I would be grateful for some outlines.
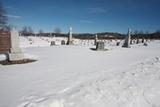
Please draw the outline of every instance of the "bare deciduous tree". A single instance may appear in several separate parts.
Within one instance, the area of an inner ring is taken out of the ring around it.
[[[34,33],[33,29],[29,26],[28,27],[28,33],[33,34]]]
[[[43,34],[44,32],[41,28],[39,31],[39,34]]]
[[[34,34],[34,31],[33,30],[30,26],[26,27],[28,26],[24,26],[21,31],[21,34],[25,36],[29,36]]]
[[[60,34],[61,33],[61,29],[58,27],[54,29],[54,33]]]

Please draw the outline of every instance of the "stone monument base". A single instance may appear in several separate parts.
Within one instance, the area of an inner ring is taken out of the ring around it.
[[[24,54],[22,53],[9,53],[9,61],[10,61],[23,60],[24,58]]]
[[[10,53],[22,53],[21,49],[19,48],[10,48]]]
[[[9,57],[9,61],[23,60],[24,59],[24,55],[21,50],[20,48],[11,48],[10,50]]]

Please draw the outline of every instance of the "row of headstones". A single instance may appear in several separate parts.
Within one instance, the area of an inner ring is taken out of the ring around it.
[[[51,41],[51,46],[56,45],[56,42],[55,41]],[[65,40],[62,40],[61,43],[61,45],[66,45],[66,44]]]
[[[122,47],[129,48],[130,48],[130,44],[137,43],[135,44],[143,43],[144,47],[145,46],[149,45],[146,43],[149,41],[146,40],[145,42],[145,39],[142,39],[141,41],[138,39],[134,41],[135,40],[131,40],[131,29],[128,29],[128,33],[126,37],[123,45],[122,46]],[[105,43],[103,42],[99,42],[96,34],[95,39],[96,50],[105,50]],[[120,42],[117,42],[117,46],[121,45],[120,44]]]
[[[141,42],[144,46],[148,46],[147,45],[149,41],[150,40],[145,39],[147,40],[143,39],[131,39],[130,42],[131,46],[133,44],[140,44]]]
[[[60,42],[59,41],[61,42],[61,45],[65,45],[68,44],[64,41],[66,40],[60,40],[50,41],[49,39],[39,38],[42,40],[51,44],[52,45],[56,45],[56,41]],[[26,39],[28,40],[30,44],[33,44],[34,43],[34,39],[30,38],[27,37]]]
[[[83,45],[81,46],[85,45],[90,46],[94,46],[96,43],[97,42],[104,42],[105,45],[110,46],[120,46],[122,44],[123,40],[99,40],[101,39],[98,40],[95,42],[94,40],[81,40],[79,41],[79,45]]]
[[[61,41],[61,45],[73,45],[74,43],[73,44],[72,33],[72,28],[70,26],[69,31],[69,33],[67,43],[63,40]],[[56,45],[55,41],[51,41],[51,46]]]
[[[141,40],[139,39],[132,40],[131,37],[131,29],[128,29],[128,34],[125,39],[125,41],[122,47],[124,47],[129,48],[131,44],[138,44],[143,43],[144,46],[147,46],[148,44],[148,40],[145,40],[143,37]]]
[[[84,46],[94,46],[95,44],[94,40],[83,40],[76,43],[79,45]],[[112,46],[116,46],[120,45],[121,43],[121,41],[109,41],[111,40],[107,41],[103,40],[99,40],[96,42],[104,42],[105,45]],[[61,40],[60,43],[61,41],[61,45],[67,45],[67,41],[66,43],[65,40]],[[56,41],[51,41],[51,45],[56,45]],[[113,42],[113,43],[112,44],[112,42]],[[118,44],[119,45],[117,45],[117,44]]]

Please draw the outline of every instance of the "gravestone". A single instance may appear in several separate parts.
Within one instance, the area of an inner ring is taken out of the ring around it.
[[[94,45],[96,45],[98,41],[98,37],[99,36],[95,35]]]
[[[55,41],[51,41],[51,46],[55,45]]]
[[[116,46],[119,46],[120,44],[121,43],[117,41],[116,44]]]
[[[139,39],[137,39],[136,44],[139,44],[140,43]]]
[[[146,42],[142,45],[147,46],[148,46],[147,42]]]
[[[145,41],[144,37],[143,39],[142,37],[142,43],[146,42]]]
[[[133,44],[133,40],[130,40],[130,44]]]
[[[68,38],[67,45],[73,45],[72,32],[72,27],[69,28],[69,33]]]
[[[61,45],[65,45],[65,41],[63,39],[61,42]]]
[[[11,31],[11,46],[9,56],[9,60],[12,61],[19,60],[23,60],[24,58],[24,54],[22,52],[20,47],[19,46],[19,35],[18,31],[14,28],[12,28]]]
[[[32,41],[31,37],[30,39],[29,37],[29,41]]]
[[[96,45],[96,50],[105,50],[105,46],[104,42],[97,42]]]
[[[131,29],[128,29],[128,34],[125,39],[124,43],[122,47],[129,48],[130,46],[130,39]]]

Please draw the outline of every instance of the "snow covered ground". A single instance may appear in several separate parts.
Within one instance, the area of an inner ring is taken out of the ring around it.
[[[59,45],[61,40],[66,40],[66,38],[41,38],[29,37],[32,39],[21,37],[20,42],[21,47],[23,47],[23,51],[27,57],[34,58],[38,59],[38,61],[32,63],[17,65],[10,65],[4,66],[0,65],[0,107],[90,107],[88,106],[95,107],[159,107],[160,105],[159,99],[160,95],[160,41],[151,41],[149,46],[142,46],[142,44],[137,45],[133,45],[132,48],[123,48],[119,46],[115,46],[116,42],[112,41],[106,41],[106,47],[110,51],[94,51],[89,48],[93,46],[94,41],[76,40],[77,46],[63,46]],[[56,44],[59,46],[49,46],[52,39],[56,40]]]

